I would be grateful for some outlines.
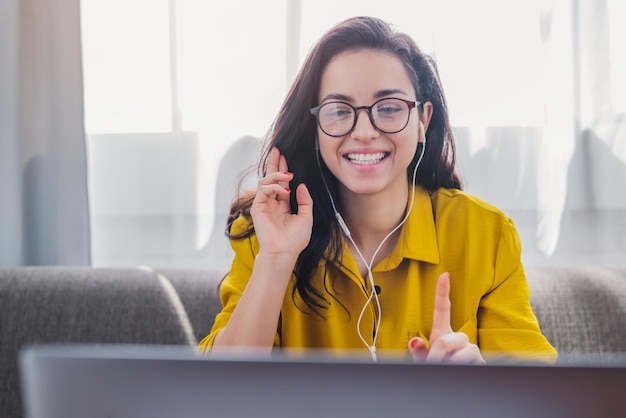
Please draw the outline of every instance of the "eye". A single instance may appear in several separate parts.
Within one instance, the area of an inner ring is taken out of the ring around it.
[[[376,112],[381,116],[392,117],[405,110],[405,107],[403,107],[403,102],[396,100],[386,100],[379,102],[376,106]]]
[[[332,102],[325,105],[321,108],[320,116],[325,119],[341,119],[349,117],[352,115],[353,111],[351,107],[345,104],[341,103],[336,103]]]

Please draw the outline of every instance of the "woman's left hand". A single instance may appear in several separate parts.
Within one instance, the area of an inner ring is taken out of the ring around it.
[[[449,273],[443,273],[438,280],[434,306],[433,323],[429,340],[429,348],[423,339],[416,337],[409,340],[408,347],[414,360],[422,362],[466,363],[485,364],[484,360],[477,345],[470,343],[466,334],[462,332],[453,332],[450,323],[450,311],[451,303],[449,298],[450,282],[450,277]]]

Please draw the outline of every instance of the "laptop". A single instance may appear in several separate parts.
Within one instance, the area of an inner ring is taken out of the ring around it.
[[[626,362],[621,358],[600,364],[577,362],[552,366],[500,364],[486,365],[450,365],[416,364],[404,361],[374,362],[361,359],[335,358],[316,355],[262,357],[251,353],[238,353],[228,356],[200,357],[193,348],[153,346],[30,346],[20,352],[20,367],[24,405],[27,418],[94,418],[267,417],[277,418],[296,417],[478,417],[483,418],[554,417],[626,417]]]

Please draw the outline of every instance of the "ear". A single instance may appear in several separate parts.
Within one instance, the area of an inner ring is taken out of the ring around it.
[[[423,136],[427,130],[433,113],[433,107],[432,102],[428,101],[423,104],[423,111],[420,117],[420,135],[419,142],[423,142]]]

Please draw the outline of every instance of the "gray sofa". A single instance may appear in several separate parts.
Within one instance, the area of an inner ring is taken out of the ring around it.
[[[171,345],[194,345],[207,334],[220,307],[217,287],[225,272],[214,270],[201,270],[129,268],[53,267],[0,268],[0,417],[9,418],[22,416],[17,358],[21,346],[44,343],[160,344]],[[577,267],[573,268],[529,268],[527,274],[531,289],[531,300],[544,333],[560,352],[561,358],[582,355],[600,358],[626,352],[626,268]]]

